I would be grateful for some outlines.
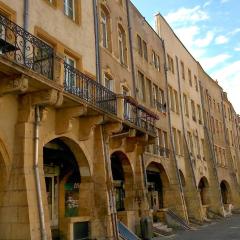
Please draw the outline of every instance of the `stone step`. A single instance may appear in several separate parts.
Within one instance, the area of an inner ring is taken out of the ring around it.
[[[153,226],[153,231],[154,233],[166,236],[174,234],[173,233],[173,229],[168,227],[168,226],[163,223],[159,222],[160,223],[154,223]]]

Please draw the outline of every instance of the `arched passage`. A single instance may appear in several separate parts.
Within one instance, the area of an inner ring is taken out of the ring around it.
[[[114,186],[116,203],[116,207],[117,211],[133,210],[134,201],[133,184],[133,172],[129,160],[125,154],[123,152],[117,151],[118,152],[114,152],[111,156],[111,165],[113,181]]]
[[[67,138],[57,138],[45,144],[43,151],[43,162],[46,190],[46,194],[48,206],[49,219],[52,232],[52,239],[62,239],[59,237],[69,238],[69,226],[70,220],[80,216],[90,216],[91,202],[91,183],[90,172],[87,160],[84,154],[75,142]],[[80,236],[86,236],[87,233],[81,231]]]
[[[147,170],[148,193],[148,197],[150,209],[155,210],[157,210],[162,208],[167,207],[167,199],[166,192],[169,187],[169,181],[166,172],[161,164],[152,162],[148,165]]]
[[[223,204],[230,204],[231,202],[231,198],[230,187],[227,181],[223,180],[224,181],[221,181],[220,185],[222,198]]]
[[[206,205],[209,204],[209,191],[208,193],[209,189],[209,186],[208,181],[206,177],[202,177],[199,182],[198,186],[199,194],[200,192],[201,201],[202,205]]]

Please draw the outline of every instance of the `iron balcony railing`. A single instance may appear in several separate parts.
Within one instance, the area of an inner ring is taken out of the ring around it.
[[[0,56],[3,56],[16,63],[34,71],[50,80],[54,80],[55,62],[59,62],[59,60],[54,51],[54,49],[44,42],[5,17],[0,14]],[[65,91],[77,96],[98,108],[104,111],[117,115],[117,95],[108,89],[70,65],[63,61],[65,77],[64,78],[64,89]],[[144,130],[152,135],[156,135],[155,122],[157,118],[154,114],[138,104],[134,104],[125,98],[124,103],[124,120],[125,120]]]
[[[45,43],[5,17],[0,14],[0,54],[5,56],[11,60],[17,63],[35,71],[36,72],[50,79],[53,79],[53,49]]]
[[[124,119],[129,122],[140,128],[141,128],[153,135],[156,135],[155,121],[159,118],[154,114],[149,111],[142,106],[137,104],[132,98],[126,96],[124,99]]]
[[[72,66],[64,62],[64,72],[65,76],[64,81],[64,89],[65,91],[77,96],[82,99],[95,106],[103,110],[104,111],[109,112],[116,115],[117,113],[117,99],[116,94],[97,82],[89,77],[83,73],[79,71]]]

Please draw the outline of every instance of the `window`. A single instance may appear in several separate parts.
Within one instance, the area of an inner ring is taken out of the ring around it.
[[[170,100],[169,98],[170,102],[170,107],[172,111],[175,111],[174,102],[174,96],[172,87],[169,86],[168,88],[169,94]]]
[[[173,73],[174,75],[174,66],[173,59],[174,58],[170,57],[170,55],[167,55],[168,65],[168,67],[169,71]]]
[[[65,61],[69,66],[65,72],[65,84],[67,88],[75,87],[76,85],[76,79],[75,75],[71,69],[71,68],[75,68],[76,66],[76,60],[71,57],[67,55],[65,55]]]
[[[157,102],[158,90],[158,86],[154,84],[153,85],[153,106],[156,107],[157,107]]]
[[[203,154],[203,161],[205,159],[204,156],[204,139],[201,139],[201,143]]]
[[[160,70],[160,59],[158,55],[156,55],[156,68],[159,72]]]
[[[201,108],[199,104],[197,106],[198,116],[199,124],[202,124],[202,119]]]
[[[142,40],[140,36],[138,34],[137,37],[138,51],[138,52],[141,57],[143,53],[142,50]]]
[[[118,27],[118,37],[119,53],[119,57],[121,64],[125,64],[126,66],[127,62],[127,54],[126,49],[127,51],[126,44],[126,35],[124,30],[120,24]]]
[[[219,124],[217,118],[216,120],[216,131],[218,135],[219,133]]]
[[[75,20],[75,8],[74,3],[75,5],[75,0],[64,0],[64,11],[65,15],[66,15],[73,20]]]
[[[7,36],[8,34],[6,34],[7,29],[5,25],[6,24],[1,24],[0,22],[0,39],[2,39],[6,40],[6,38],[11,37],[9,33],[9,36]],[[11,18],[12,16],[10,15],[12,15],[9,11],[9,13],[4,11],[6,10],[1,8],[0,10],[0,14],[6,18],[10,20],[12,20]]]
[[[138,82],[139,98],[140,100],[145,101],[145,90],[144,75],[140,72],[138,72]]]
[[[108,89],[112,91],[114,90],[114,81],[111,76],[105,73],[104,74],[104,86]]]
[[[165,102],[164,91],[161,89],[159,89],[159,100],[161,104],[165,104]]]
[[[192,136],[190,132],[186,133],[188,134],[188,142],[190,150],[190,153],[194,154],[193,143],[193,141]]]
[[[197,92],[198,90],[198,83],[196,75],[194,75],[195,88]]]
[[[179,147],[177,137],[177,130],[174,128],[172,128],[173,132],[174,144],[176,154],[179,154]]]
[[[143,55],[145,60],[148,61],[148,55],[147,44],[144,40],[143,43]]]
[[[160,60],[159,56],[154,52],[156,51],[152,51],[152,63],[155,69],[158,69],[156,70],[160,71]]]
[[[211,117],[211,125],[213,134],[215,134],[215,128],[214,119],[215,118]]]
[[[156,66],[156,55],[155,51],[152,51],[152,63],[155,68]]]
[[[177,114],[179,114],[179,106],[178,93],[175,89],[174,91],[174,95],[175,103],[175,109]]]
[[[168,148],[168,144],[167,133],[166,131],[161,132],[163,133],[163,145],[162,146],[166,148]]]
[[[101,37],[102,45],[103,47],[108,49],[111,50],[111,46],[110,23],[110,16],[108,12],[102,7],[101,6],[100,19],[100,23]]]
[[[189,114],[188,104],[187,95],[185,94],[183,94],[184,108],[185,117],[186,115],[188,118]]]
[[[185,79],[185,72],[184,63],[181,61],[180,65],[181,63],[181,73],[182,79],[186,80]]]
[[[192,86],[192,76],[191,71],[192,70],[188,69],[188,75],[189,85]]]
[[[197,154],[200,155],[200,147],[199,138],[196,134],[195,139],[196,146],[197,152]]]
[[[182,140],[181,133],[178,129],[177,131],[178,135],[178,139],[179,151],[179,155],[182,155],[183,153],[182,144]]]
[[[196,115],[195,104],[193,100],[191,100],[192,116],[192,118],[195,122],[196,120]]]
[[[150,105],[152,105],[152,90],[151,81],[148,79],[146,79],[146,89],[147,103]]]

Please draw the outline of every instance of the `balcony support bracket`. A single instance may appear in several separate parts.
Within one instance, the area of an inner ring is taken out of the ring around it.
[[[103,115],[97,115],[93,116],[88,116],[80,117],[79,120],[79,140],[82,141],[88,140],[92,135],[95,127],[103,123],[104,119]]]
[[[56,118],[55,131],[57,135],[63,134],[71,131],[72,129],[74,119],[81,117],[87,114],[87,107],[83,106],[80,106],[78,107],[64,108],[57,110],[56,114]]]
[[[29,82],[27,78],[23,75],[19,76],[11,76],[11,78],[7,78],[1,79],[0,86],[0,96],[2,96],[8,94],[20,94],[26,92],[28,89]]]

